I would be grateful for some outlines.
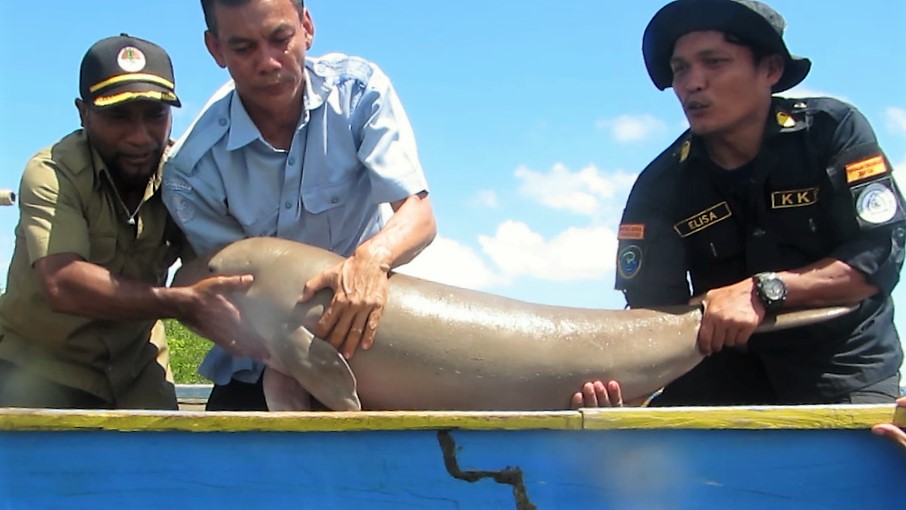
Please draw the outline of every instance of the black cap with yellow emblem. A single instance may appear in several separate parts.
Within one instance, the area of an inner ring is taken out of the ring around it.
[[[80,90],[81,98],[95,107],[101,108],[116,105],[130,100],[141,99],[159,101],[175,106],[182,106],[175,93],[175,80],[171,61],[167,53],[160,47],[154,43],[124,34],[118,36],[102,39],[89,48],[82,61],[80,73]]]

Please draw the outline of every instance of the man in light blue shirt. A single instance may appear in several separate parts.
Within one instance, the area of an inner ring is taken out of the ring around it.
[[[350,358],[359,344],[366,349],[371,345],[387,295],[389,270],[411,260],[435,238],[436,226],[412,129],[391,83],[380,69],[365,60],[338,54],[305,58],[314,36],[314,23],[301,0],[202,0],[207,26],[205,42],[216,63],[229,71],[233,79],[216,93],[172,151],[164,169],[163,198],[196,253],[207,253],[239,239],[254,236],[276,236],[319,246],[347,257],[340,265],[325,270],[299,290],[304,301],[322,288],[331,287],[335,295],[315,331]],[[216,384],[208,403],[209,410],[266,410],[262,388],[263,363],[233,357],[215,346],[199,370]],[[380,205],[388,203],[394,212],[385,222]]]

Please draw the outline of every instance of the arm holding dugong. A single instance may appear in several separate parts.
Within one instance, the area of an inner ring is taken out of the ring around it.
[[[306,282],[300,299],[303,303],[309,300],[320,290],[329,288],[333,290],[332,299],[319,319],[313,332],[341,351],[345,358],[350,359],[359,345],[364,351],[372,347],[388,294],[390,270],[410,261],[432,242],[436,234],[436,224],[427,192],[423,191],[390,204],[394,213],[381,230],[356,248],[352,255],[324,269]]]

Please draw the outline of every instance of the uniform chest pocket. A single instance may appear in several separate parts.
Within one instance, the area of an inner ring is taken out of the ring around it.
[[[313,214],[320,214],[335,209],[342,208],[352,201],[355,194],[357,180],[354,175],[340,182],[334,183],[327,183],[308,189],[304,189],[302,193],[303,206],[306,211]]]
[[[305,228],[304,235],[305,241],[322,246],[333,246],[340,241],[348,216],[352,211],[368,206],[362,202],[371,199],[368,187],[360,185],[360,179],[368,179],[364,176],[349,176],[351,177],[336,183],[325,183],[308,189],[304,189],[302,193],[302,200]],[[349,225],[350,229],[355,226]]]
[[[89,246],[89,262],[106,267],[115,260],[117,241],[116,235],[93,235],[89,237],[90,248]]]
[[[826,250],[822,239],[827,238],[826,227],[817,206],[804,208],[777,210],[773,210],[769,213],[768,228],[774,234],[781,251],[794,250],[813,257],[823,254]]]

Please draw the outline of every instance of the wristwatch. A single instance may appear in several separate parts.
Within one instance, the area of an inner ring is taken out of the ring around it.
[[[753,278],[756,294],[764,306],[767,311],[776,311],[781,307],[787,296],[787,289],[784,282],[777,273],[771,272],[762,272],[754,275]]]

